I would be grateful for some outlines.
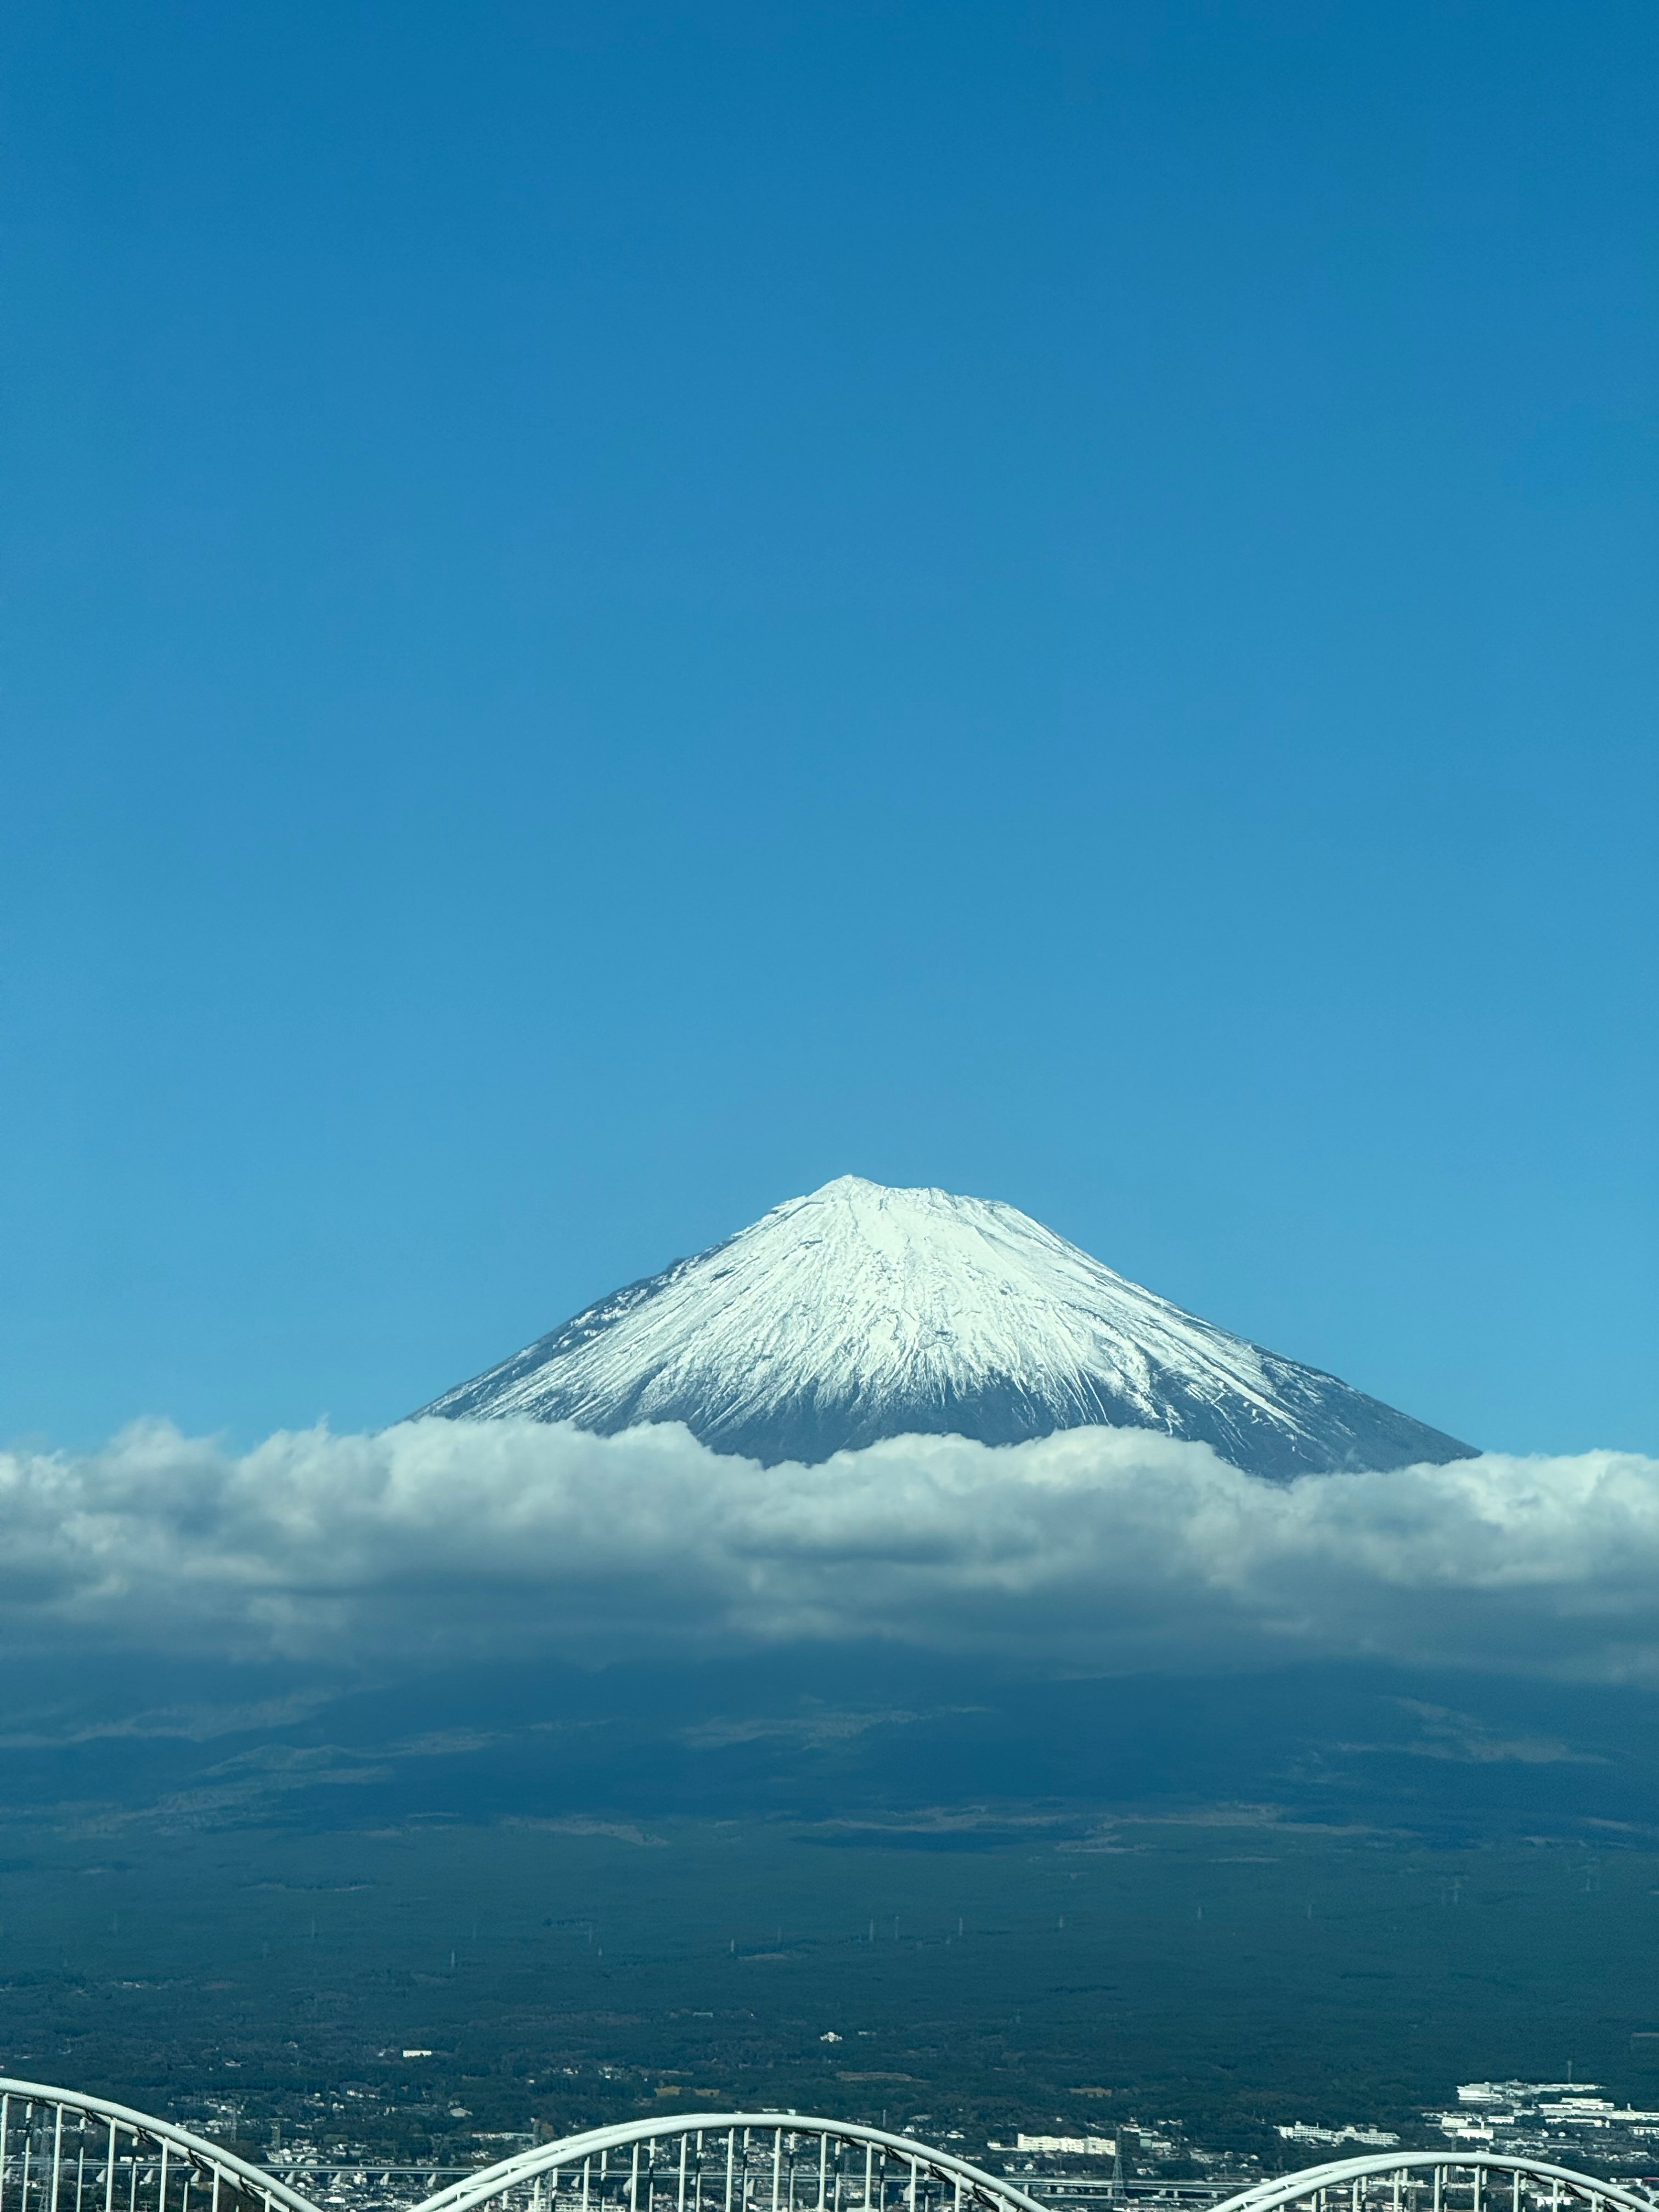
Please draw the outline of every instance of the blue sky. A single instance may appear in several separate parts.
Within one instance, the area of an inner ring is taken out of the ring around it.
[[[1638,5],[16,5],[4,21],[6,794],[0,817],[0,1433],[82,1444],[147,1412],[247,1442],[278,1424],[385,1422],[622,1282],[844,1170],[1011,1199],[1154,1288],[1485,1446],[1655,1449],[1654,98],[1659,20]]]

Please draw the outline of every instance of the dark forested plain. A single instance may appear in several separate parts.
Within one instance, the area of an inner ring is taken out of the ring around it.
[[[619,2119],[675,2101],[822,2111],[944,2132],[1178,2119],[1196,2142],[1281,2158],[1273,2123],[1301,2118],[1421,2130],[1420,2110],[1472,2076],[1592,2077],[1639,2101],[1659,2102],[1659,1739],[1651,1702],[1636,1694],[1335,1670],[1212,1680],[1036,1682],[908,1658],[826,1654],[681,1670],[496,1669],[389,1686],[250,1673],[204,1686],[193,1669],[11,1670],[0,1838],[0,2063],[9,2074],[67,2082],[186,2113],[210,2097],[235,2102],[250,2142],[326,2110],[340,2138],[418,2160],[463,2156],[483,2133]]]

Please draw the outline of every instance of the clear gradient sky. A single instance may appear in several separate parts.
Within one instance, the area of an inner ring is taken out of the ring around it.
[[[0,1434],[85,1444],[143,1413],[249,1441],[278,1424],[380,1425],[626,1280],[842,1170],[1009,1199],[1165,1294],[1482,1445],[1659,1449],[1656,1311],[1655,236],[1659,14],[1631,0],[804,4],[15,0],[3,19],[5,798],[0,811]]]

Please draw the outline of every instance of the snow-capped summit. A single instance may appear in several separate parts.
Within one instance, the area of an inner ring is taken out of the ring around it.
[[[447,1418],[527,1417],[611,1432],[641,1423],[681,1421],[713,1449],[777,1462],[822,1462],[836,1451],[908,1432],[954,1433],[1001,1444],[1086,1425],[1126,1425],[1206,1442],[1241,1469],[1279,1480],[1306,1472],[1449,1462],[1473,1449],[1338,1381],[1231,1335],[1127,1280],[1011,1206],[926,1188],[890,1188],[848,1175],[781,1205],[725,1242],[611,1294],[514,1356],[422,1409]]]

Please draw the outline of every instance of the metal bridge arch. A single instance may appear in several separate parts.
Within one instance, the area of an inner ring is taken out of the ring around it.
[[[1010,2179],[904,2136],[858,2124],[787,2112],[669,2115],[567,2136],[473,2172],[426,2199],[413,2212],[1051,2212]],[[287,2182],[177,2125],[96,2096],[0,2076],[0,2212],[320,2212],[317,2204]],[[1659,2212],[1659,2201],[1638,2190],[1546,2160],[1480,2151],[1389,2152],[1324,2163],[1258,2182],[1214,2206],[1218,2212]]]
[[[106,2100],[21,2080],[0,2077],[0,2212],[318,2212],[315,2205],[279,2179],[188,2130]]]
[[[520,2154],[427,2198],[416,2212],[471,2212],[487,2205],[507,2212],[1046,2212],[1046,2209],[1007,2179],[908,2136],[860,2124],[794,2113],[726,2112],[669,2116],[586,2131]]]
[[[1309,2204],[1317,2212],[1533,2212],[1544,2206],[1554,2212],[1656,2212],[1655,2199],[1629,2187],[1542,2160],[1483,2152],[1395,2152],[1332,2161],[1257,2183],[1213,2207],[1213,2212],[1280,2212],[1280,2208]]]

